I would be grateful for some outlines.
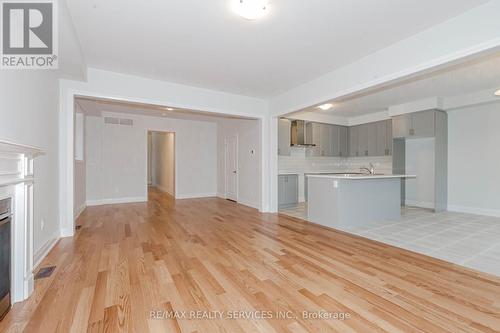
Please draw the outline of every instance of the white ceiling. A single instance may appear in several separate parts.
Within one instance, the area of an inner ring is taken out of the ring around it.
[[[393,87],[387,87],[376,92],[350,98],[345,100],[337,101],[332,101],[333,107],[327,111],[323,111],[315,106],[302,111],[309,112],[317,112],[325,114],[343,117],[354,117],[386,110],[391,106],[420,100],[428,98],[439,97],[443,98],[467,95],[487,89],[491,89],[492,93],[500,88],[500,53],[485,58],[466,63],[424,76],[412,80]]]
[[[223,118],[255,120],[253,118],[239,117],[221,114],[184,109],[174,109],[170,111],[163,106],[124,102],[102,99],[98,99],[82,97],[77,97],[76,101],[86,115],[101,117],[103,112],[141,115],[145,116],[162,117],[178,119],[201,121],[216,122]]]
[[[150,0],[146,1],[128,0],[67,0],[88,66],[92,67],[251,96],[270,97],[356,60],[486,2],[484,0],[270,0],[270,14],[260,21],[247,21],[233,14],[230,9],[230,0]]]

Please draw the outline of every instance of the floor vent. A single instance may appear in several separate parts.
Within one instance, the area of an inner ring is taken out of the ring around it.
[[[57,266],[51,266],[47,267],[41,268],[35,276],[34,279],[36,280],[44,278],[50,277],[51,275],[54,271],[56,267]]]

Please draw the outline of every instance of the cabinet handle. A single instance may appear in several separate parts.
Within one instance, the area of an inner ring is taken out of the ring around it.
[[[409,133],[410,133],[411,136],[413,136],[415,132],[414,129],[410,129]]]

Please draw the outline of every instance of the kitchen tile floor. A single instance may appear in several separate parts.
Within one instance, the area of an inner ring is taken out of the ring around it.
[[[378,241],[464,266],[495,275],[500,276],[500,218],[452,212],[434,213],[429,210],[418,208],[404,207],[402,216],[399,220],[389,221],[361,227],[342,229],[344,231]],[[307,220],[307,206],[304,202],[297,206],[280,209],[280,213]]]

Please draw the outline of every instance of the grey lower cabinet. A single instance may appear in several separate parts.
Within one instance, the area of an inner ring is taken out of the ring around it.
[[[290,146],[291,140],[291,121],[288,119],[280,118],[278,124],[278,155],[289,156],[291,152]]]
[[[393,117],[393,134],[394,138],[425,137],[433,137],[435,134],[435,110],[430,110],[428,111],[423,111],[407,114],[405,114]]]
[[[278,175],[278,205],[280,208],[283,207],[292,206],[298,204],[298,175]]]

